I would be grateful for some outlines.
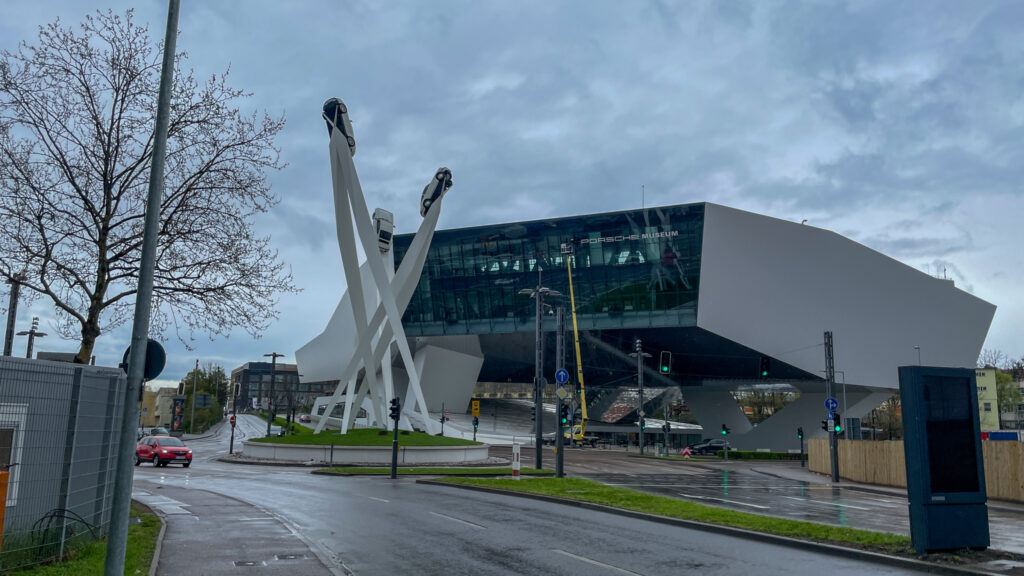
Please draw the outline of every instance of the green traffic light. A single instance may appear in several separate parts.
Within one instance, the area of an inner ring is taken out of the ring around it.
[[[762,377],[766,377],[768,376],[768,372],[766,371],[762,371],[761,374]]]
[[[722,430],[721,433],[722,435],[726,435],[727,434],[726,430]]]
[[[842,427],[838,424],[837,423],[834,427],[834,431],[837,433],[839,433],[842,431]]]

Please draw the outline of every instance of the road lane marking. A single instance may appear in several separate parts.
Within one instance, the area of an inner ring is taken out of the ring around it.
[[[381,498],[370,496],[366,496],[366,498],[377,501],[387,503],[389,503],[389,500]]]
[[[832,502],[823,502],[805,499],[806,498],[801,498],[789,496],[784,496],[784,498],[795,500],[806,503],[812,504],[829,505],[860,510],[865,511],[872,510],[868,508]]]
[[[761,509],[768,509],[771,507],[736,501],[713,497],[687,494],[683,493],[677,493],[681,496],[688,498],[693,498],[705,500],[710,500],[746,506]]]
[[[456,518],[443,514],[431,511],[430,513],[434,515],[460,523],[465,525],[479,529],[486,529],[484,526]]]
[[[602,567],[622,573],[637,576],[642,576],[642,575],[619,567],[597,561],[562,550],[558,549],[552,549],[552,552],[558,553],[563,555],[583,562]]]

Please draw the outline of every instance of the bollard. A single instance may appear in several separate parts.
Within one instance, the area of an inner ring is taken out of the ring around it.
[[[513,444],[512,461],[512,474],[514,479],[520,480],[520,445],[517,443]]]

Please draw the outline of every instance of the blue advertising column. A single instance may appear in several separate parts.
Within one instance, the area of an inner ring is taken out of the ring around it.
[[[976,383],[974,369],[904,366],[898,368],[903,418],[905,455],[912,544],[917,552],[969,548],[986,548],[990,545]]]

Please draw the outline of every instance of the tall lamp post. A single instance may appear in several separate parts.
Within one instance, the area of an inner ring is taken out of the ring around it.
[[[276,361],[278,357],[282,357],[285,355],[274,352],[263,355],[266,357],[272,357],[272,367],[271,378],[268,401],[267,424],[267,431],[266,436],[271,437],[271,425],[274,418],[274,409],[275,405],[274,398],[274,387],[276,376]]]
[[[538,269],[538,286],[534,289],[521,289],[518,294],[528,295],[535,299],[536,321],[535,382],[535,407],[535,469],[542,469],[542,447],[543,443],[542,426],[542,397],[544,382],[542,374],[543,368],[543,331],[542,320],[543,300],[545,296],[561,296],[561,293],[541,285],[541,273]]]

